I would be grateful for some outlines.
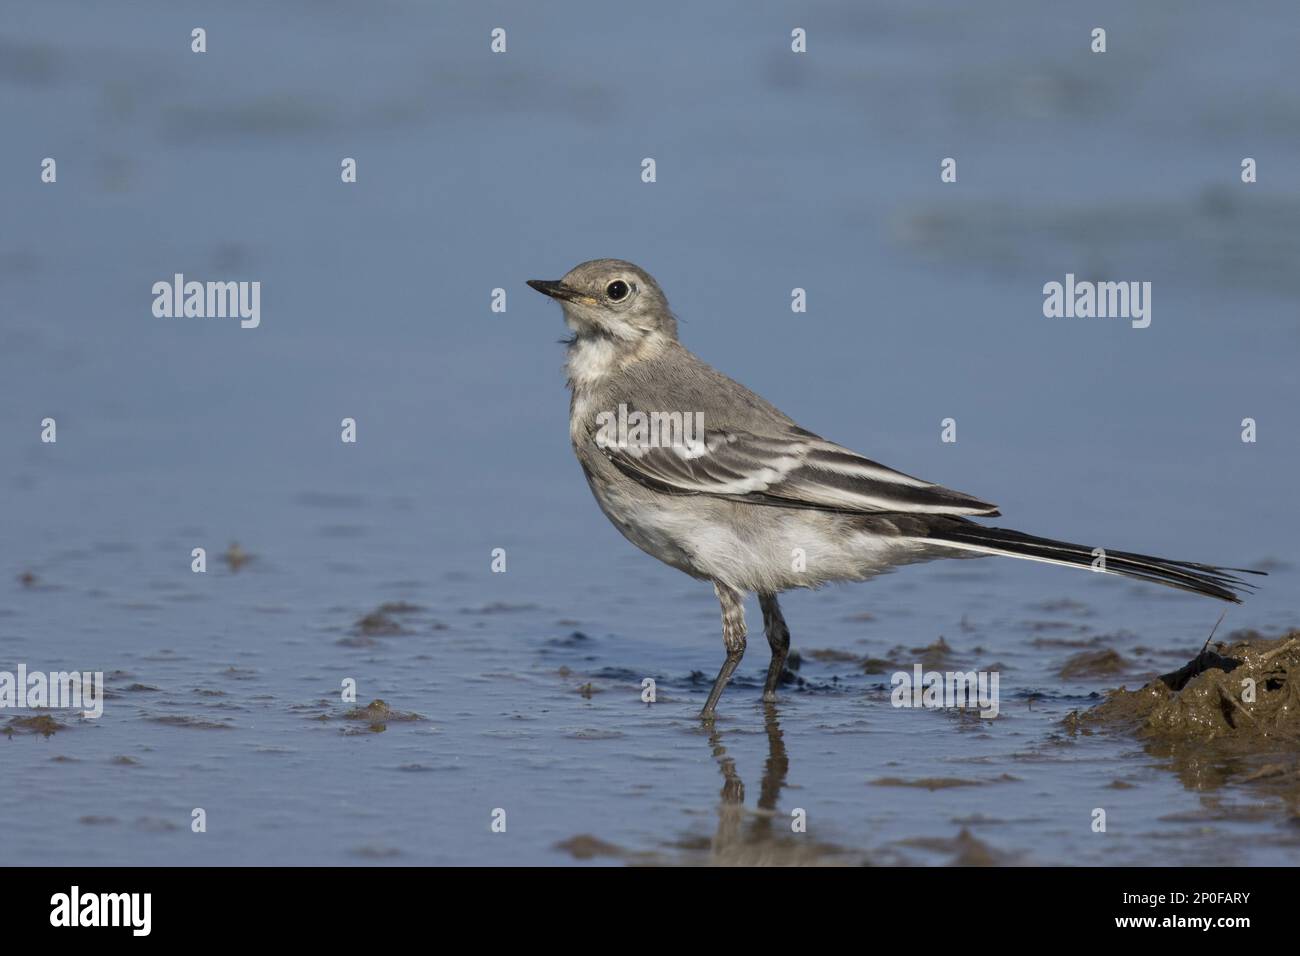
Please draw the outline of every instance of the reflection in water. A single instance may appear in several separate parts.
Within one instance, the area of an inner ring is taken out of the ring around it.
[[[847,865],[867,862],[861,856],[836,845],[819,842],[808,832],[794,832],[794,807],[780,808],[781,791],[786,786],[790,763],[775,703],[764,703],[764,724],[768,748],[755,812],[746,810],[744,784],[716,726],[710,726],[708,738],[712,753],[723,776],[716,833],[707,848],[707,858],[681,861],[721,865]]]
[[[716,831],[711,838],[689,833],[667,844],[676,852],[669,854],[630,851],[585,833],[560,843],[557,848],[580,860],[602,857],[617,858],[628,863],[646,865],[851,865],[868,863],[865,854],[818,840],[809,832],[795,832],[793,810],[802,808],[780,806],[780,796],[786,785],[790,763],[775,704],[764,703],[764,724],[768,747],[756,810],[745,809],[745,785],[715,723],[708,727],[708,744],[723,776]],[[808,828],[816,829],[816,821],[809,821]]]
[[[716,724],[708,724],[707,741],[723,780],[719,795],[717,827],[711,837],[689,832],[665,844],[673,852],[640,851],[622,847],[589,834],[580,834],[555,846],[580,861],[603,857],[638,865],[811,866],[887,865],[914,861],[899,849],[905,847],[923,850],[930,859],[955,865],[995,865],[1014,861],[1012,856],[994,850],[963,828],[953,837],[914,837],[871,853],[818,839],[814,834],[820,829],[838,829],[826,815],[807,814],[796,817],[793,811],[810,809],[780,802],[788,781],[790,760],[775,703],[763,703],[767,753],[755,809],[746,809],[746,786]],[[793,823],[803,817],[807,828],[796,831]]]

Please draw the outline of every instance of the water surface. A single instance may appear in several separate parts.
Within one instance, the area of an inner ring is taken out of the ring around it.
[[[568,449],[558,309],[522,285],[598,255],[631,258],[657,275],[681,317],[686,344],[817,431],[887,463],[999,503],[1007,527],[1273,572],[1263,590],[1221,625],[1273,633],[1297,625],[1294,566],[1300,199],[1293,186],[1300,101],[1293,65],[1300,16],[1195,2],[1164,12],[1109,3],[1080,14],[1027,5],[817,4],[795,15],[736,3],[621,8],[491,3],[456,9],[393,0],[370,5],[137,3],[128,11],[81,2],[17,6],[0,26],[3,230],[0,234],[0,668],[104,670],[110,692],[102,719],[0,741],[4,858],[18,864],[754,862],[1148,864],[1292,863],[1298,856],[1291,810],[1177,771],[1130,739],[1066,736],[1059,721],[1108,688],[1175,668],[1197,651],[1221,612],[1213,601],[1056,568],[993,560],[911,568],[871,583],[785,598],[802,680],[769,709],[758,700],[766,653],[752,602],[750,652],[711,732],[694,718],[723,653],[711,590],[637,553],[599,515]],[[953,666],[1001,670],[1000,718],[891,708],[887,673],[864,673],[863,659],[920,660],[942,636]],[[263,282],[262,327],[152,317],[150,286],[175,274]],[[1069,273],[1154,282],[1153,324],[1043,318],[1041,287]],[[1110,647],[1127,662],[1118,675],[1061,678],[1071,656]],[[375,699],[419,720],[347,719]],[[1088,54],[1087,32],[1106,25],[1111,52]],[[233,541],[254,558],[234,571],[219,557]],[[789,53],[791,26],[809,29],[809,54]],[[493,26],[508,28],[509,53],[487,52]],[[1238,182],[1241,157],[1259,160],[1260,182]],[[339,183],[341,157],[358,158],[358,184]],[[943,156],[959,159],[958,183],[938,183]],[[207,26],[209,53],[188,52],[194,25]],[[38,182],[44,156],[59,160],[58,185]],[[58,419],[58,444],[38,442],[44,417]],[[338,441],[343,417],[358,420],[358,444]],[[793,287],[808,289],[809,312],[789,312]],[[640,183],[642,157],[657,158],[658,183]],[[939,442],[941,419],[957,419],[957,444]],[[192,548],[208,549],[208,573],[190,572]],[[642,678],[658,681],[657,703],[640,702]],[[494,287],[508,290],[505,314],[488,310]],[[1244,417],[1258,421],[1259,441],[1239,441]],[[508,572],[491,573],[492,549],[506,549]],[[193,808],[207,811],[207,833],[190,832]],[[793,810],[807,811],[808,833],[791,833]]]

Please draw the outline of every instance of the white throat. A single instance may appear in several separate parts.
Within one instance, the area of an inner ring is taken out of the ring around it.
[[[579,336],[569,344],[566,371],[570,386],[575,392],[590,389],[598,385],[604,378],[629,366],[658,354],[667,344],[667,338],[660,333],[653,332],[634,345],[602,336]]]

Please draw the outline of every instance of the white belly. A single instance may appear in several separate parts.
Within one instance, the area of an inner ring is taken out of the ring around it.
[[[731,503],[701,497],[683,498],[647,493],[638,488],[625,493],[620,485],[600,491],[593,487],[603,511],[627,539],[652,556],[698,578],[720,581],[742,591],[774,593],[798,587],[816,587],[835,580],[863,580],[908,560],[906,539],[885,538],[855,529],[850,519],[813,511]]]

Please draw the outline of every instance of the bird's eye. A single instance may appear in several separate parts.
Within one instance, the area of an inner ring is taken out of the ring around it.
[[[606,288],[606,293],[609,299],[613,301],[620,301],[626,298],[630,292],[630,288],[628,284],[622,280],[615,280],[608,284]]]

